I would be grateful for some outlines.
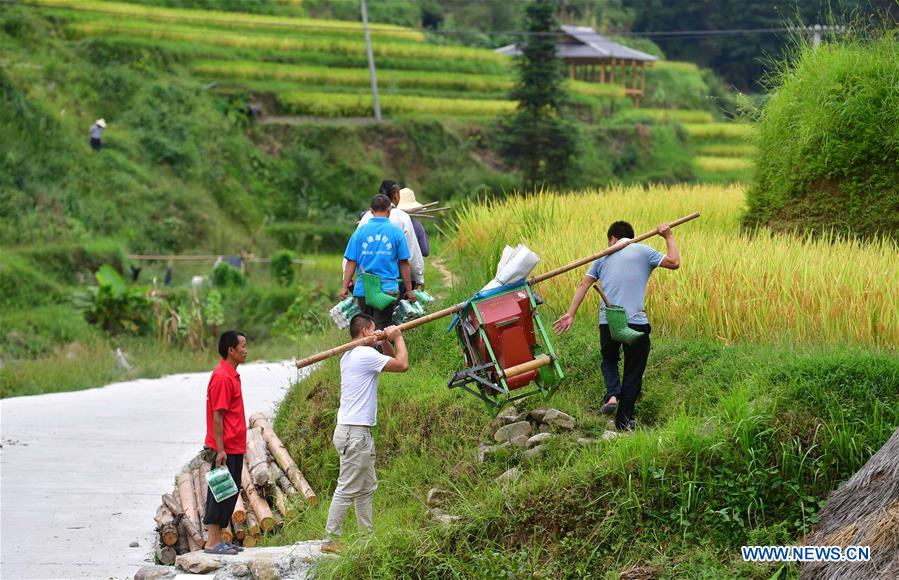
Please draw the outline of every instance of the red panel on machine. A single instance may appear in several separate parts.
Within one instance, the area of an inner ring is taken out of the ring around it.
[[[531,306],[526,291],[517,291],[480,302],[476,305],[483,319],[484,329],[498,362],[505,368],[533,360],[532,348],[536,345]],[[525,386],[537,376],[536,370],[506,380],[510,390]],[[490,360],[483,340],[477,339],[476,344],[481,360]],[[468,317],[470,324],[476,328],[480,325],[473,310]]]

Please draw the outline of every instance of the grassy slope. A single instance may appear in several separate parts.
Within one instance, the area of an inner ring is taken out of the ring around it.
[[[873,40],[849,40],[799,48],[792,63],[779,72],[776,88],[762,111],[759,121],[759,151],[753,185],[748,196],[749,210],[744,222],[749,226],[767,225],[774,229],[820,232],[834,231],[869,238],[881,235],[896,237],[899,226],[899,119],[899,85],[896,81],[899,58],[897,35],[894,29]]]
[[[740,544],[794,544],[815,521],[815,514],[828,493],[852,473],[886,440],[899,421],[899,362],[891,355],[848,348],[729,345],[707,340],[655,339],[638,412],[642,428],[633,436],[582,447],[571,436],[555,440],[547,454],[529,464],[517,451],[479,465],[475,458],[478,443],[486,442],[489,419],[480,403],[465,394],[446,390],[445,381],[461,363],[455,339],[437,322],[409,336],[413,366],[407,374],[382,377],[379,398],[378,469],[380,484],[375,499],[376,540],[353,543],[354,523],[348,523],[352,548],[346,558],[323,565],[322,577],[525,577],[616,577],[633,566],[647,566],[669,577],[725,576],[770,577],[780,566],[745,564],[738,558]],[[322,500],[321,506],[296,513],[270,544],[321,537],[339,462],[330,442],[338,402],[339,378],[335,360],[292,390],[277,417],[279,431]],[[575,416],[582,435],[598,436],[607,426],[598,410],[603,392],[592,313],[584,313],[574,333],[556,341],[567,373],[565,384],[550,404]],[[452,489],[457,495],[446,510],[462,519],[446,528],[430,523],[423,503],[429,487]],[[516,464],[526,472],[519,483],[504,489],[492,479]],[[473,281],[464,279],[462,287],[447,293],[445,304],[465,298]],[[796,567],[782,566],[789,576],[797,575]],[[547,305],[543,314],[549,321],[554,313]],[[533,399],[531,406],[547,404]]]

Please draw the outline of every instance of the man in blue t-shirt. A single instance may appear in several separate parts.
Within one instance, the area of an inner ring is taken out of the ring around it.
[[[342,285],[339,295],[341,300],[350,294],[349,285],[357,268],[362,272],[378,276],[381,281],[381,292],[399,297],[399,285],[397,281],[401,276],[407,290],[405,298],[415,302],[411,281],[410,253],[402,230],[389,221],[391,206],[390,198],[380,193],[372,198],[370,209],[373,217],[364,225],[359,227],[350,239],[344,255],[346,262]],[[353,293],[362,312],[374,318],[378,331],[390,326],[396,302],[382,310],[366,304],[363,279],[360,275],[353,288]]]
[[[571,328],[575,314],[592,285],[599,281],[610,303],[624,308],[628,318],[628,326],[645,334],[631,345],[623,344],[612,339],[605,315],[605,305],[601,307],[599,317],[600,338],[602,359],[601,368],[607,391],[604,399],[603,412],[609,414],[616,412],[615,423],[618,430],[630,430],[635,427],[634,412],[635,403],[641,391],[643,375],[649,355],[651,326],[644,310],[646,287],[651,272],[658,266],[676,271],[680,265],[679,251],[670,228],[666,223],[658,226],[658,232],[666,241],[668,251],[664,254],[644,244],[631,244],[613,254],[600,258],[593,263],[577,288],[568,311],[554,323],[555,332],[562,334]],[[612,224],[607,233],[609,247],[634,237],[633,227],[627,222],[619,221]],[[618,367],[622,346],[624,354],[624,374],[620,376]]]

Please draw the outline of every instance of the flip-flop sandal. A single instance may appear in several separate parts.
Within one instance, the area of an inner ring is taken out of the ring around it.
[[[237,544],[232,542],[231,545],[232,548],[238,550],[236,551],[240,552],[244,551],[244,548],[241,546]]]
[[[602,413],[606,415],[610,415],[617,411],[618,403],[608,403],[608,402],[602,406]]]
[[[217,555],[237,555],[238,551],[229,544],[225,542],[223,542],[211,549],[204,549],[205,553]]]

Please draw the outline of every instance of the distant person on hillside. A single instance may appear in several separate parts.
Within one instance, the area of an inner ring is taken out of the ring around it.
[[[247,341],[244,334],[230,329],[219,336],[218,351],[222,358],[212,374],[207,388],[206,405],[206,419],[205,458],[215,467],[226,465],[239,490],[246,447],[246,421],[243,402],[241,379],[236,368],[247,360]],[[220,502],[216,501],[211,491],[207,496],[203,522],[209,529],[204,551],[212,554],[235,555],[240,549],[224,541],[220,529],[229,525],[238,497],[234,495]]]
[[[102,147],[102,134],[106,127],[105,119],[100,118],[91,127],[89,132],[90,138],[90,146],[95,151],[100,151]]]
[[[592,285],[598,280],[611,304],[623,306],[628,317],[628,327],[645,334],[632,345],[623,344],[612,339],[605,315],[605,305],[601,306],[599,317],[600,340],[602,361],[601,368],[606,388],[602,411],[606,414],[615,413],[615,425],[618,430],[633,430],[636,425],[634,414],[635,403],[641,392],[643,376],[649,355],[651,326],[644,310],[646,289],[650,274],[658,266],[676,271],[680,265],[679,251],[670,227],[662,223],[658,228],[659,233],[666,241],[668,253],[664,254],[644,244],[632,244],[613,254],[600,258],[593,263],[577,288],[568,311],[554,323],[555,332],[562,334],[571,328],[576,312]],[[634,229],[628,222],[616,221],[607,231],[608,247],[634,237]],[[621,348],[624,352],[624,369],[623,376],[618,372]]]
[[[325,539],[321,546],[321,552],[336,553],[342,551],[343,545],[338,541],[348,509],[354,504],[359,531],[372,533],[372,500],[377,487],[377,478],[375,470],[375,445],[371,430],[377,423],[377,394],[379,375],[383,372],[405,372],[408,368],[408,354],[400,329],[393,325],[381,331],[377,330],[374,319],[363,314],[354,316],[350,323],[350,334],[352,339],[375,336],[381,339],[382,352],[368,346],[359,346],[344,354],[340,361],[341,377],[340,404],[337,416],[337,422],[332,441],[339,455],[339,476],[328,514]]]
[[[412,290],[424,286],[424,262],[412,220],[406,212],[397,207],[400,201],[400,186],[391,180],[383,180],[380,189],[380,193],[390,198],[391,208],[389,215],[390,222],[400,228],[405,238],[410,255],[409,261],[411,268]],[[371,211],[364,213],[358,227],[364,226],[371,218]],[[403,286],[400,290],[402,295],[406,294],[407,287]]]
[[[406,212],[410,212],[424,207],[421,203],[417,202],[414,191],[409,188],[404,188],[399,191],[399,201],[396,208]],[[423,258],[429,257],[430,252],[428,235],[422,223],[409,214],[414,230],[415,235]]]
[[[411,289],[412,285],[409,260],[410,254],[403,232],[388,219],[391,212],[390,200],[384,195],[378,194],[371,199],[371,218],[357,229],[349,240],[344,256],[345,260],[343,281],[339,296],[342,301],[350,292],[350,284],[357,271],[377,276],[380,280],[381,289],[374,289],[398,298],[402,296],[412,301],[416,299]],[[351,291],[362,312],[373,318],[378,330],[384,329],[391,321],[396,302],[385,308],[381,309],[366,303],[364,279],[360,275]],[[400,276],[408,290],[401,296],[397,280]]]

